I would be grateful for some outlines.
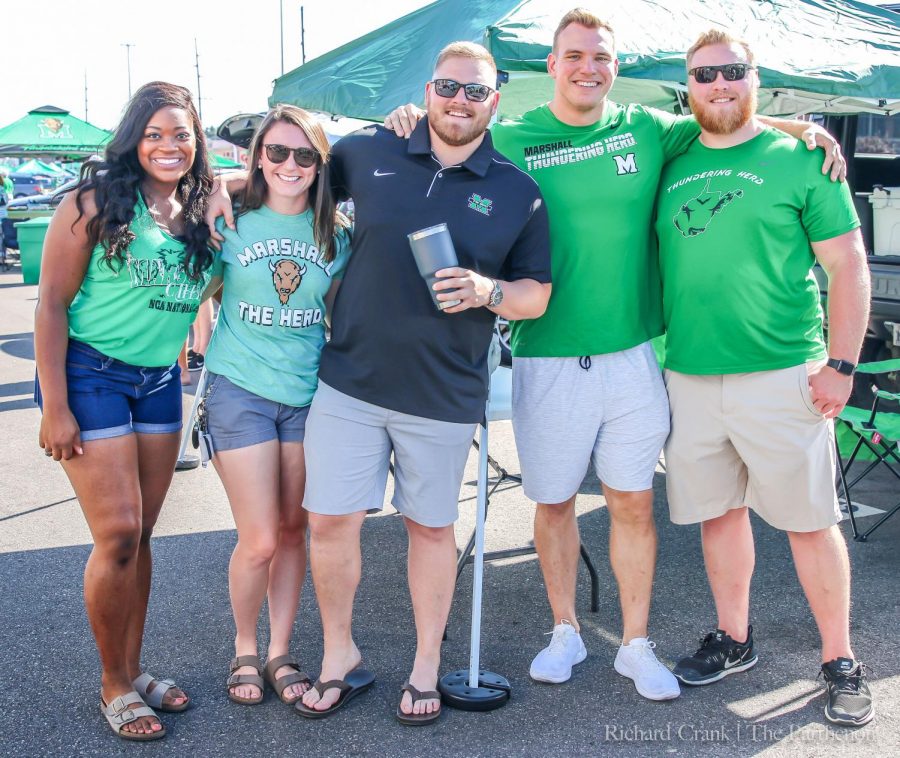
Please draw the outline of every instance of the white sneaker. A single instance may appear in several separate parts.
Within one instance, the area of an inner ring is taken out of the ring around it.
[[[631,639],[629,645],[620,645],[614,664],[615,670],[622,675],[632,679],[639,694],[651,700],[665,700],[677,698],[680,694],[680,688],[677,680],[670,670],[658,661],[653,651],[656,645],[645,637]]]
[[[529,673],[532,679],[542,682],[551,683],[561,683],[566,681],[571,677],[573,665],[583,662],[587,656],[587,652],[580,635],[576,630],[567,620],[563,619],[560,624],[554,627],[551,640],[548,646],[537,654],[532,662]]]

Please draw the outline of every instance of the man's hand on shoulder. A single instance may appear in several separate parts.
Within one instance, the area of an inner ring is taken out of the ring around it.
[[[225,238],[216,230],[216,222],[219,216],[224,217],[225,224],[234,231],[235,227],[231,193],[240,188],[246,183],[248,174],[244,171],[221,175],[214,180],[205,217],[210,233],[210,245],[217,250],[221,250],[221,243]]]
[[[399,107],[394,110],[385,118],[384,125],[387,129],[393,131],[400,137],[409,138],[414,130],[419,120],[424,117],[425,111],[410,103]]]
[[[816,408],[825,418],[831,419],[837,417],[848,402],[852,389],[853,378],[840,373],[826,365],[809,374],[809,385],[811,397]]]
[[[825,150],[825,159],[822,166],[822,175],[830,172],[832,181],[846,181],[847,163],[838,141],[824,128],[811,122],[802,135],[802,140],[806,143],[808,150],[814,150],[820,147]]]

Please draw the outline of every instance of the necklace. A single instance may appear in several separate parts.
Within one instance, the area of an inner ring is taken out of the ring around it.
[[[141,189],[145,202],[146,209],[151,221],[162,231],[169,236],[176,236],[183,231],[180,206],[177,214],[173,217],[172,212],[173,200],[169,198],[156,198],[144,188]],[[169,213],[162,212],[164,207]]]

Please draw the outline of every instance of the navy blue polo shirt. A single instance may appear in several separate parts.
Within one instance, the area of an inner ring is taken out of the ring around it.
[[[319,372],[322,382],[348,395],[384,408],[431,419],[470,424],[482,420],[488,389],[487,357],[495,315],[483,306],[451,315],[436,310],[426,284],[419,274],[406,235],[440,223],[448,224],[460,265],[489,277],[511,281],[527,278],[550,283],[550,244],[546,209],[536,183],[494,149],[489,133],[471,156],[460,165],[444,168],[432,154],[427,119],[422,120],[408,141],[379,126],[367,127],[343,138],[334,146],[331,165],[334,188],[339,197],[352,197],[355,209],[353,251],[334,305],[331,339],[323,351]]]

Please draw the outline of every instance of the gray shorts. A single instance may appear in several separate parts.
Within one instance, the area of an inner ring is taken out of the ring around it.
[[[623,351],[589,357],[514,358],[512,403],[514,431],[526,496],[536,502],[549,504],[565,502],[577,492],[592,461],[599,479],[610,488],[625,492],[650,490],[658,459],[669,431],[669,408],[665,388],[652,345],[648,342]]]
[[[304,442],[306,421],[310,406],[295,407],[271,401],[234,384],[227,377],[210,372],[205,404],[208,415],[208,431],[212,438],[214,451],[223,451],[241,448],[277,439],[281,442]]]
[[[304,507],[310,512],[325,515],[345,515],[362,511],[379,511],[383,506],[391,450],[394,454],[395,486],[392,504],[402,515],[423,526],[440,527],[454,523],[458,516],[458,500],[461,483],[476,424],[433,420],[389,410],[357,399],[335,390],[320,381],[312,404],[308,422],[309,442],[306,448],[307,475]]]

